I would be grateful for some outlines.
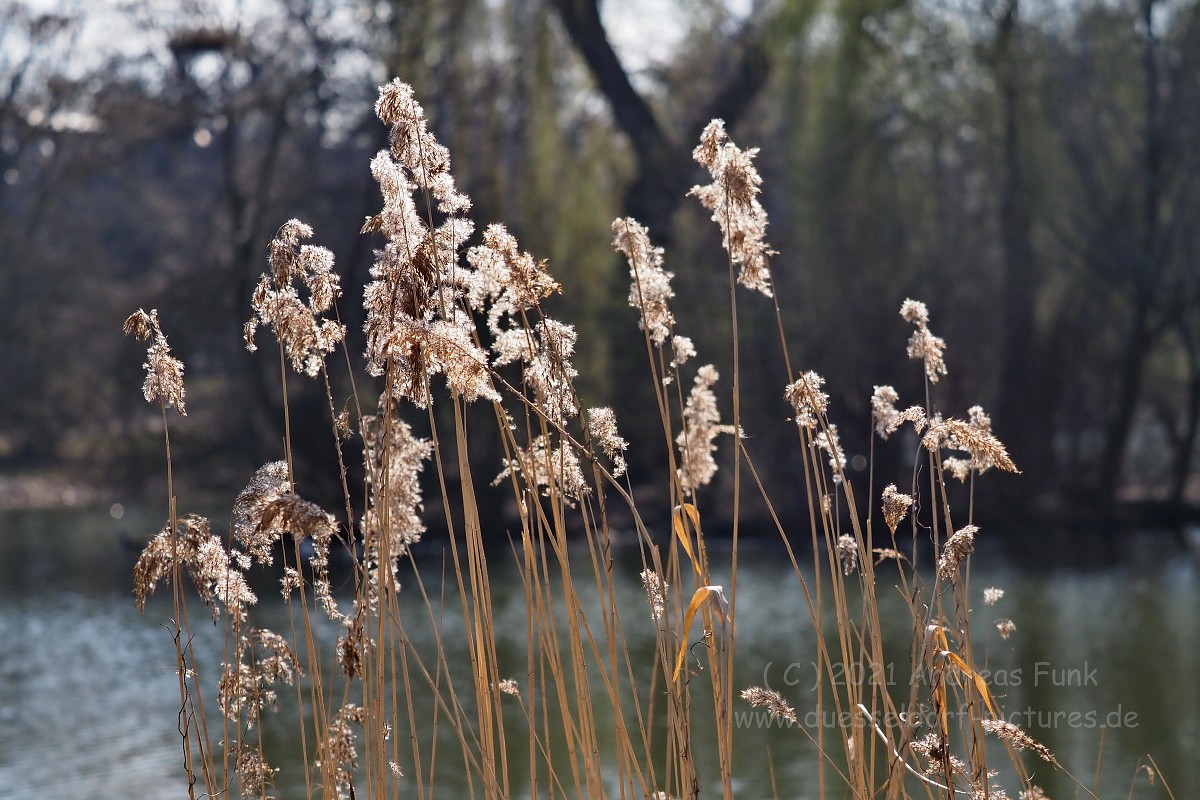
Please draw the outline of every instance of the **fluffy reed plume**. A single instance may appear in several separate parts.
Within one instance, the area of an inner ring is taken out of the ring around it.
[[[576,334],[574,327],[549,318],[541,318],[529,328],[517,327],[502,331],[493,342],[493,350],[496,354],[495,365],[500,366],[511,363],[522,363],[524,381],[533,390],[535,406],[555,425],[560,427],[580,413],[573,383],[577,373],[570,360],[574,353]]]
[[[261,276],[253,295],[252,304],[255,316],[245,324],[244,333],[247,348],[252,352],[256,350],[255,333],[259,324],[270,327],[284,348],[295,370],[314,378],[322,370],[325,356],[330,353],[344,340],[345,328],[334,320],[321,318],[341,293],[338,275],[333,271],[334,257],[328,249],[300,243],[314,235],[311,227],[293,218],[282,226],[268,247],[270,272]],[[303,283],[308,293],[307,303],[301,298],[295,282]]]
[[[899,525],[907,515],[914,502],[911,496],[898,492],[896,484],[889,484],[884,490],[882,496],[882,504],[884,520],[891,533],[894,535]]]
[[[916,329],[909,339],[907,350],[909,358],[923,361],[927,380],[932,384],[936,384],[942,375],[948,374],[944,359],[945,342],[942,338],[934,336],[928,327],[929,317],[928,310],[924,303],[907,298],[901,306],[900,315],[908,322],[914,325]]]
[[[1017,725],[1003,720],[986,719],[981,722],[982,728],[1005,741],[1018,750],[1030,750],[1048,763],[1057,764],[1055,757],[1046,746],[1038,742]]]
[[[675,335],[672,339],[672,360],[669,366],[677,367],[683,364],[697,354],[695,347],[691,338],[679,335]]]
[[[614,249],[624,254],[629,264],[631,281],[628,299],[628,305],[640,311],[639,328],[648,332],[650,339],[657,345],[663,345],[670,334],[675,321],[668,302],[675,296],[670,282],[675,275],[663,269],[663,249],[652,245],[646,228],[632,218],[619,218],[612,223]]]
[[[421,518],[422,504],[420,477],[425,461],[432,454],[432,442],[414,435],[410,426],[398,417],[387,418],[382,408],[377,415],[364,417],[362,423],[365,474],[369,490],[369,502],[361,521],[367,564],[370,574],[371,604],[376,600],[381,578],[380,569],[388,561],[388,573],[394,581],[397,560],[424,534],[425,526]]]
[[[502,334],[501,318],[507,316],[519,325],[521,314],[538,306],[542,299],[562,290],[545,270],[546,260],[536,262],[529,253],[520,251],[517,241],[503,225],[493,224],[484,230],[482,245],[470,248],[467,253],[467,260],[474,271],[466,271],[461,278],[466,286],[468,303],[472,309],[481,310],[488,306],[487,316],[489,329],[495,337]]]
[[[794,710],[778,692],[760,687],[748,687],[741,692],[742,699],[750,703],[753,708],[765,708],[774,719],[785,721],[790,724],[798,724],[798,719]]]
[[[975,535],[979,530],[977,526],[969,525],[955,532],[946,542],[939,558],[937,569],[939,578],[943,580],[951,580],[957,571],[962,560],[972,553]]]
[[[1003,589],[993,587],[989,587],[984,589],[984,603],[987,605],[994,605],[1004,596],[1005,592]]]
[[[738,284],[772,297],[767,258],[774,253],[764,239],[767,225],[766,214],[758,199],[761,179],[753,163],[758,148],[743,151],[728,139],[723,120],[715,119],[706,126],[693,153],[694,159],[708,170],[713,179],[711,184],[693,187],[688,194],[696,196],[704,207],[713,212],[712,217],[722,231],[725,246],[733,263],[739,265]]]
[[[616,422],[615,412],[609,407],[590,408],[587,413],[589,434],[600,446],[614,466],[612,472],[614,476],[620,476],[626,472],[627,466],[623,453],[628,447],[628,442],[619,435]]]
[[[267,629],[251,629],[238,638],[234,662],[224,664],[222,676],[218,688],[218,703],[223,715],[232,720],[239,720],[244,713],[249,727],[253,727],[256,718],[263,709],[276,707],[278,697],[272,685],[278,683],[293,685],[297,676],[303,674],[294,651],[283,637]]]
[[[875,564],[881,563],[885,560],[892,559],[899,561],[907,560],[906,556],[893,548],[874,548],[872,551],[876,558]]]
[[[899,396],[895,389],[888,385],[876,385],[874,390],[871,402],[875,431],[884,441],[905,422],[911,422],[919,434],[927,425],[925,410],[918,406],[913,406],[900,412],[895,406],[899,401]]]
[[[920,739],[911,743],[910,748],[925,759],[925,773],[930,775],[942,772],[947,761],[949,762],[951,772],[955,774],[966,774],[966,765],[957,757],[949,754],[947,741],[938,734],[930,732]]]
[[[809,430],[814,430],[823,416],[827,415],[829,396],[820,389],[826,380],[816,372],[809,371],[785,388],[785,399],[793,406],[796,424]]]
[[[238,496],[233,507],[233,536],[247,553],[258,563],[273,564],[275,545],[288,533],[296,540],[308,537],[314,545],[310,565],[314,571],[314,588],[318,599],[330,618],[339,618],[327,573],[330,546],[338,528],[335,518],[318,506],[293,494],[286,463],[282,461],[268,463],[259,469]],[[301,586],[301,577],[295,569],[287,567],[281,581],[281,590],[285,598]]]
[[[515,679],[507,678],[501,680],[496,687],[500,693],[517,697],[521,696],[519,685]]]
[[[937,452],[944,449],[962,451],[969,453],[970,461],[959,461],[962,471],[961,476],[956,471],[954,476],[964,478],[970,470],[981,472],[993,467],[1010,472],[1019,472],[1003,444],[990,432],[990,421],[977,405],[971,411],[976,412],[970,422],[957,419],[934,420],[922,439],[922,445],[931,452]]]
[[[686,495],[690,495],[698,488],[711,482],[717,470],[717,465],[713,455],[716,451],[715,438],[722,433],[735,433],[733,426],[720,424],[720,415],[712,387],[720,377],[713,365],[705,365],[699,369],[685,407],[683,418],[683,429],[676,438],[676,443],[680,450],[681,464],[677,471],[681,490]]]
[[[232,616],[240,618],[247,606],[255,604],[258,600],[246,582],[243,572],[251,563],[246,553],[226,551],[219,537],[211,534],[208,519],[191,514],[180,519],[174,533],[168,523],[146,546],[135,565],[135,601],[139,610],[144,610],[146,600],[155,590],[158,583],[168,578],[176,561],[186,567],[201,600],[213,609],[214,619],[218,613],[217,602],[221,603]]]
[[[157,308],[147,312],[140,308],[125,320],[123,327],[125,335],[133,334],[139,341],[153,340],[147,351],[147,360],[144,364],[146,376],[143,386],[143,393],[147,402],[161,402],[165,408],[175,408],[181,416],[186,416],[184,397],[185,391],[183,380],[184,364],[172,355],[167,340],[160,327]]]
[[[845,454],[840,443],[840,439],[836,425],[829,424],[826,428],[818,432],[813,439],[813,444],[818,448],[826,452],[834,483],[841,483],[844,479],[844,472],[847,462]]]
[[[836,545],[836,550],[839,561],[841,563],[843,574],[847,576],[854,574],[858,568],[858,549],[854,537],[847,534],[843,534],[839,536]]]
[[[1041,787],[1034,785],[1028,790],[1021,790],[1018,796],[1020,800],[1051,800]]]
[[[380,152],[371,162],[372,173],[381,188],[384,209],[365,223],[362,231],[379,231],[386,237],[384,247],[376,252],[371,281],[364,290],[368,368],[374,376],[387,375],[387,389],[395,398],[406,398],[423,408],[428,402],[428,377],[442,372],[452,390],[470,401],[480,398],[500,399],[489,380],[486,354],[475,344],[473,323],[465,309],[465,278],[457,254],[473,231],[473,223],[460,215],[470,208],[470,201],[455,189],[448,152],[427,129],[423,111],[413,98],[411,88],[397,80],[381,87],[376,112],[381,121],[392,126],[390,150]],[[437,202],[438,210],[447,216],[441,224],[432,229],[418,212],[413,193],[422,189]]]
[[[569,498],[581,498],[590,492],[583,474],[577,453],[569,441],[554,447],[551,437],[543,434],[536,437],[527,448],[518,449],[514,458],[502,460],[503,469],[493,481],[493,486],[513,475],[522,475],[527,485],[531,487],[541,487],[547,497],[554,489]]]
[[[368,718],[367,709],[352,703],[347,703],[340,708],[327,728],[321,750],[322,756],[313,766],[330,768],[335,776],[335,788],[337,800],[347,800],[354,797],[351,770],[357,766],[357,737],[352,725],[363,726]]]
[[[261,748],[248,746],[245,742],[238,745],[236,762],[241,786],[241,796],[245,798],[258,798],[264,796],[266,787],[273,785],[275,775],[279,772],[278,768],[273,768],[265,761]]]
[[[1014,621],[1010,619],[1001,619],[996,621],[996,627],[1003,639],[1007,640],[1012,634],[1016,632],[1017,627]]]
[[[273,549],[275,538],[264,534],[261,525],[264,513],[268,506],[291,491],[291,483],[286,462],[274,461],[261,466],[236,498],[232,510],[233,536],[246,551],[259,563],[273,564]]]
[[[950,420],[956,432],[944,437],[941,446],[968,451],[971,458],[943,457],[943,469],[960,481],[965,481],[972,471],[980,474],[993,467],[1008,471],[1017,471],[1003,445],[992,433],[991,420],[981,406],[975,405],[968,410],[968,419],[965,430],[961,421]]]
[[[397,78],[379,88],[379,97],[375,106],[376,115],[384,125],[390,126],[390,152],[392,157],[410,171],[417,186],[431,194],[438,202],[438,210],[445,214],[465,213],[471,206],[470,199],[457,191],[450,169],[450,153],[427,128],[427,122],[421,105],[416,101],[411,87]]]
[[[666,592],[669,587],[666,581],[656,572],[650,569],[645,569],[639,574],[649,602],[653,621],[660,624],[665,620]]]

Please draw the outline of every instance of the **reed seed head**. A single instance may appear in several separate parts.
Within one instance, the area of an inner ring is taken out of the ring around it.
[[[699,369],[687,401],[683,416],[683,429],[676,438],[676,443],[680,450],[681,462],[678,472],[680,487],[685,495],[692,495],[696,489],[711,482],[717,471],[715,438],[721,433],[735,433],[733,426],[722,425],[715,395],[711,388],[720,377],[713,365],[705,365]]]
[[[984,729],[1006,742],[1018,750],[1030,750],[1047,762],[1053,764],[1057,763],[1055,757],[1047,747],[1033,739],[1029,734],[1015,724],[1002,720],[986,719],[980,723]]]
[[[956,573],[962,560],[972,553],[975,536],[979,529],[973,525],[968,525],[956,532],[946,541],[938,562],[938,577],[943,580],[951,580]]]
[[[777,691],[755,686],[744,689],[741,694],[742,699],[748,702],[754,708],[765,708],[773,718],[785,721],[790,724],[798,724],[798,719],[794,710]]]
[[[784,396],[793,406],[796,424],[809,430],[814,430],[827,413],[829,396],[819,388],[825,383],[825,379],[815,372],[811,371],[801,375],[796,381],[786,387]]]
[[[627,304],[640,312],[639,327],[648,333],[651,340],[661,347],[670,335],[675,321],[668,302],[675,296],[671,286],[672,273],[663,269],[663,249],[652,245],[647,229],[632,218],[621,218],[612,222],[613,248],[624,254],[629,264],[631,281]]]
[[[909,339],[907,350],[909,358],[923,361],[927,380],[932,384],[936,384],[942,375],[948,374],[944,359],[945,341],[941,338],[933,335],[928,326],[929,312],[924,303],[906,298],[901,307],[900,314],[904,320],[915,326],[915,330]]]
[[[885,487],[882,497],[884,521],[891,533],[894,535],[899,525],[907,515],[914,502],[911,496],[898,492],[896,484],[891,484]]]
[[[858,568],[858,550],[855,538],[847,534],[843,534],[839,536],[836,545],[836,549],[837,555],[842,567],[843,574],[847,576],[854,574]]]
[[[185,389],[183,381],[184,365],[180,360],[172,356],[167,340],[160,327],[157,308],[147,312],[140,308],[124,322],[123,329],[126,336],[131,334],[141,341],[153,339],[147,351],[147,360],[143,366],[146,371],[146,377],[143,386],[143,393],[147,402],[160,402],[164,408],[174,408],[182,416],[186,416]]]
[[[753,163],[758,148],[743,151],[730,141],[722,120],[714,119],[707,125],[693,154],[694,159],[708,170],[713,180],[711,184],[693,187],[688,194],[696,196],[704,207],[712,212],[712,218],[721,229],[725,246],[733,263],[740,266],[737,282],[747,288],[772,297],[771,278],[767,263],[768,257],[775,254],[765,240],[767,216],[758,198],[762,181]]]
[[[588,409],[588,429],[591,436],[601,447],[613,465],[613,476],[619,476],[625,473],[627,467],[623,453],[628,447],[628,442],[619,435],[616,423],[615,413],[610,407],[601,407]]]
[[[646,569],[639,573],[651,607],[652,618],[655,623],[660,624],[665,620],[666,594],[669,585],[658,573],[650,569]]]

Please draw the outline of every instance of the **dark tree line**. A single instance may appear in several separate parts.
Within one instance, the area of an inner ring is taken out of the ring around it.
[[[1027,476],[997,483],[992,495],[1030,515],[1111,513],[1138,499],[1174,514],[1197,502],[1194,455],[1200,422],[1200,140],[1200,4],[1143,0],[1049,4],[1000,0],[967,9],[906,0],[759,2],[737,15],[718,2],[680,5],[681,42],[664,62],[644,62],[628,26],[606,26],[596,0],[396,0],[386,3],[280,0],[266,13],[233,18],[216,5],[181,3],[168,15],[134,5],[88,16],[42,14],[9,0],[0,9],[0,278],[7,313],[0,317],[0,462],[7,473],[66,468],[76,476],[128,485],[156,472],[154,421],[136,402],[139,362],[116,332],[131,308],[157,306],[188,371],[194,418],[180,434],[199,468],[194,481],[225,492],[278,449],[280,391],[274,362],[243,352],[239,332],[270,235],[285,219],[301,216],[336,254],[348,295],[340,307],[356,348],[361,317],[354,289],[366,281],[373,243],[356,230],[379,201],[365,165],[385,140],[370,113],[375,86],[394,74],[412,83],[452,156],[480,226],[501,220],[561,278],[559,312],[579,325],[581,385],[592,402],[614,404],[629,439],[649,442],[633,462],[649,480],[662,460],[654,421],[639,416],[637,336],[623,266],[608,247],[610,219],[627,213],[647,224],[675,273],[679,322],[719,369],[729,363],[725,265],[705,215],[685,192],[701,179],[689,154],[704,123],[721,116],[741,145],[760,147],[775,280],[797,367],[826,374],[848,451],[867,454],[871,385],[891,382],[914,404],[924,398],[918,372],[904,357],[905,326],[894,313],[905,296],[926,300],[949,347],[950,375],[933,399],[949,415],[982,403]],[[741,311],[747,419],[785,417],[772,307],[747,302]],[[750,440],[770,481],[785,488],[794,477],[793,443]],[[912,458],[902,442],[876,449],[880,477],[903,480]],[[291,395],[303,424],[321,426],[321,396],[299,385]],[[120,32],[97,47],[96,29]]]

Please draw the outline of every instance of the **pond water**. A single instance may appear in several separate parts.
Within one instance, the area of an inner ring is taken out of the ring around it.
[[[118,521],[107,510],[11,513],[0,516],[0,797],[12,800],[92,797],[173,798],[187,796],[176,719],[178,704],[168,598],[155,598],[143,616],[133,607],[131,572],[138,542],[161,524],[157,517],[127,513]],[[1019,627],[1006,641],[992,631],[976,636],[976,653],[992,674],[993,687],[1007,715],[1030,731],[1091,786],[1099,755],[1099,797],[1166,798],[1161,784],[1134,778],[1137,766],[1152,755],[1178,798],[1200,797],[1200,584],[1196,562],[1186,550],[1152,542],[1156,556],[1100,570],[1022,570],[986,552],[976,553],[971,576],[972,593],[992,585],[1005,588],[1005,597],[992,609],[975,602],[983,620],[1010,616]],[[814,636],[795,576],[775,547],[742,547],[738,583],[738,687],[767,683],[784,694],[812,725]],[[773,778],[781,798],[814,798],[814,746],[802,733],[765,727],[750,713],[734,736],[738,796],[771,797]],[[501,552],[493,579],[500,660],[519,676],[524,670],[525,601],[518,576]],[[288,774],[300,748],[268,720],[266,730],[275,765],[283,767],[276,793],[283,798],[304,797],[304,784]],[[617,556],[618,601],[626,608],[646,608],[635,552]],[[625,621],[632,663],[650,665],[653,658],[653,630],[648,613],[641,633],[632,614]],[[895,592],[880,591],[884,614],[896,613],[896,652],[905,652],[906,615]],[[1035,780],[1054,798],[1083,796],[1074,784],[1046,769]],[[219,653],[221,632],[194,616],[198,652]],[[445,619],[446,641],[461,641],[462,619],[452,598]],[[439,785],[447,796],[459,795],[449,757],[439,767]],[[408,633],[420,648],[432,632],[417,622]],[[432,556],[425,584],[435,586],[441,565]],[[873,669],[882,680],[905,680],[884,664]],[[715,756],[715,744],[697,746],[698,763]],[[267,626],[285,622],[269,617],[277,603],[263,603]],[[517,757],[512,785],[526,793]],[[428,698],[416,698],[418,716],[432,709]],[[845,665],[846,674],[869,669],[869,665]],[[719,786],[705,786],[704,796],[719,796]],[[596,713],[606,719],[601,698]]]

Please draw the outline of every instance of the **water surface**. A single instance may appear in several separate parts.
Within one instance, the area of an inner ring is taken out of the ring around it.
[[[143,616],[132,606],[131,571],[138,541],[161,524],[154,516],[127,514],[118,522],[107,510],[22,513],[0,515],[0,797],[21,800],[91,797],[176,798],[187,795],[176,723],[179,703],[167,598],[155,598]],[[1090,785],[1099,754],[1101,797],[1165,798],[1141,778],[1130,788],[1138,762],[1153,754],[1179,798],[1200,796],[1200,622],[1200,583],[1195,562],[1184,551],[1098,571],[1023,571],[990,556],[976,557],[970,578],[978,627],[975,648],[1006,713],[1047,745]],[[740,557],[738,587],[738,686],[769,683],[815,725],[814,637],[795,575],[774,547],[746,547]],[[771,769],[781,797],[812,798],[816,763],[806,736],[766,726],[746,713],[735,737],[739,796],[771,796]],[[501,663],[519,678],[525,670],[525,602],[518,575],[501,553],[492,579]],[[617,595],[621,605],[634,669],[648,677],[653,670],[653,631],[640,582],[636,553],[617,556]],[[276,794],[287,799],[305,795],[295,764],[301,753],[290,727],[267,723],[272,762],[283,768]],[[904,654],[908,631],[904,606],[883,578],[879,581],[883,614],[896,616],[894,652]],[[451,595],[442,627],[452,658],[467,663],[457,602]],[[901,685],[907,678],[904,664],[838,666],[847,677],[867,675]],[[222,632],[206,623],[197,606],[195,649],[202,656],[219,659]],[[1037,781],[1053,797],[1075,797],[1076,787],[1048,769],[1037,769]],[[431,646],[433,631],[415,607],[409,634],[421,648]],[[447,797],[459,794],[451,759],[443,756],[438,781]],[[426,585],[436,585],[441,567],[430,540],[422,568]],[[269,590],[263,593],[263,624],[283,626],[285,621]],[[1015,619],[1018,630],[1006,641],[988,626],[992,617]],[[523,755],[512,758],[514,794],[525,792]],[[1007,592],[995,607],[982,606],[982,589],[994,584]],[[433,711],[429,697],[414,697],[417,716],[424,718]],[[715,758],[715,744],[697,742],[697,761]],[[601,726],[615,724],[600,698],[595,705]],[[705,785],[704,794],[719,796],[719,785]]]

